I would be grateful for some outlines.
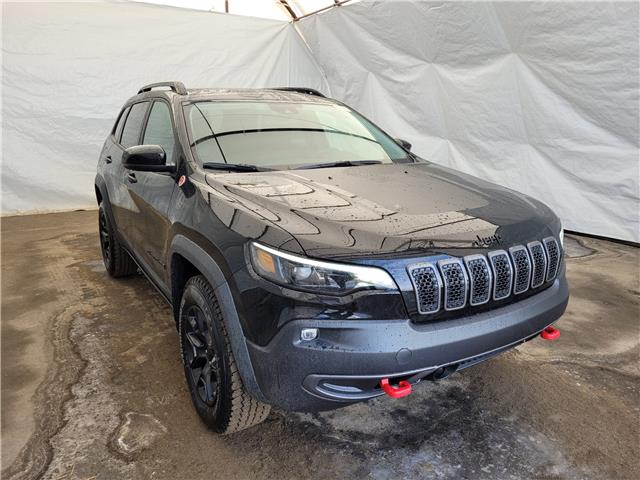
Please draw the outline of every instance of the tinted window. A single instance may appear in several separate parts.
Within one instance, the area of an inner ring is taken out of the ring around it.
[[[138,145],[141,131],[142,125],[148,104],[148,102],[143,102],[132,105],[124,127],[120,143],[126,148],[133,146]]]
[[[170,111],[168,106],[164,102],[156,101],[153,104],[148,120],[144,135],[143,144],[148,145],[160,145],[164,150],[166,154],[167,164],[173,164],[174,138]]]
[[[122,113],[119,118],[118,121],[117,125],[115,129],[114,135],[117,141],[119,142],[122,131],[127,115],[129,111],[130,107],[127,107]]]

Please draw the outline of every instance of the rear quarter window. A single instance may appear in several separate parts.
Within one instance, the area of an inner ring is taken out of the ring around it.
[[[117,142],[120,142],[120,139],[124,125],[125,122],[130,109],[130,107],[127,107],[121,114],[119,118],[116,126],[114,131],[114,135]]]

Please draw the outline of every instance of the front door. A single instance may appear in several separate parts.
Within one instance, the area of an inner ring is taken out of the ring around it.
[[[167,285],[166,261],[167,242],[170,225],[168,218],[168,210],[176,183],[175,174],[163,172],[135,172],[137,182],[141,185],[138,207],[140,211],[139,221],[135,230],[136,251],[141,256],[149,275],[153,275],[155,281]],[[142,134],[141,145],[159,145],[165,150],[167,165],[175,165],[176,145],[176,137],[169,104],[157,98],[152,104]]]

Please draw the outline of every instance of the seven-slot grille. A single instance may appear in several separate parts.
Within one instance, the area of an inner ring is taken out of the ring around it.
[[[508,251],[502,250],[491,251],[487,255],[475,254],[461,258],[449,257],[433,263],[420,263],[409,266],[408,270],[415,291],[419,314],[432,314],[444,309],[448,311],[464,308],[467,304],[474,306],[485,304],[491,299],[495,301],[503,300],[512,295],[518,295],[553,280],[558,273],[562,252],[555,237],[548,237],[540,241],[529,242],[526,246],[518,245],[511,247]]]

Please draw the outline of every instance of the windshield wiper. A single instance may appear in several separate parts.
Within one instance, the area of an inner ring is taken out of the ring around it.
[[[229,131],[225,131],[217,133],[212,133],[195,140],[189,145],[192,147],[209,140],[231,135],[248,134],[258,133],[281,132],[316,132],[337,134],[354,137],[374,143],[379,145],[379,142],[373,138],[371,138],[354,133],[332,129],[318,128],[289,127],[285,128],[282,127],[278,128],[264,128],[246,129]]]
[[[295,169],[313,169],[322,168],[341,167],[356,166],[367,165],[380,164],[383,162],[376,160],[356,160],[352,161],[340,161],[324,163],[307,164],[296,167]]]
[[[225,170],[237,172],[250,172],[267,171],[272,169],[261,168],[254,165],[246,164],[240,164],[217,162],[203,162],[202,167],[206,169],[217,170]]]

